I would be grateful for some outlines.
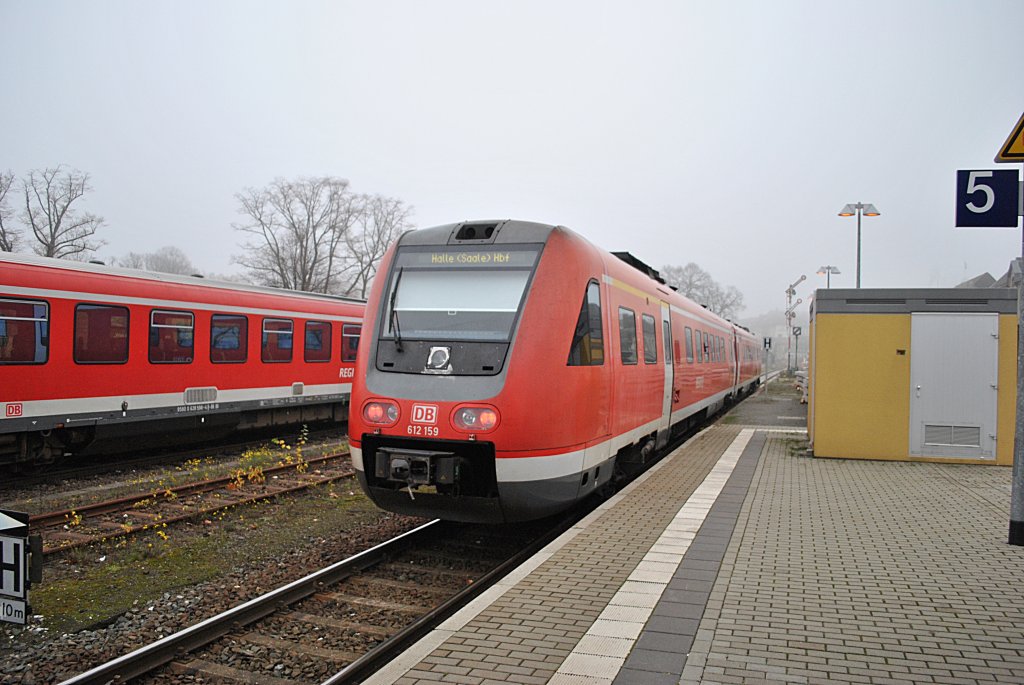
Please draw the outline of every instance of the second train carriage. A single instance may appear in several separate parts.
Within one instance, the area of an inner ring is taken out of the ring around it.
[[[238,429],[322,421],[345,422],[365,303],[343,298],[0,252],[0,458],[0,463],[43,462],[105,442],[145,437],[154,443],[182,442]]]
[[[711,313],[625,261],[599,249],[564,227],[516,221],[453,224],[405,234],[385,256],[369,298],[349,424],[353,459],[362,487],[379,506],[392,511],[466,521],[505,522],[538,518],[563,509],[607,484],[615,473],[643,463],[672,436],[757,385],[761,369],[756,341],[749,332]]]

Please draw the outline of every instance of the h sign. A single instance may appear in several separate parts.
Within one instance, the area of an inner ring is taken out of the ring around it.
[[[956,212],[956,226],[969,228],[978,227],[996,227],[1017,228],[1020,211],[1021,193],[1017,170],[957,170]]]

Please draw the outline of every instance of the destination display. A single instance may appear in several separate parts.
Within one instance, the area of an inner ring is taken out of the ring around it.
[[[483,249],[464,250],[458,249],[446,250],[416,251],[402,250],[399,265],[407,267],[493,267],[532,268],[540,251],[536,249],[520,250],[487,248]]]

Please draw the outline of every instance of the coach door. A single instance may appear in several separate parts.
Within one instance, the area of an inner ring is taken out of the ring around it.
[[[910,454],[918,456],[995,459],[998,362],[998,315],[983,313],[912,313],[911,320]]]
[[[674,367],[672,353],[673,347],[671,331],[670,310],[668,304],[662,303],[661,308],[661,316],[663,336],[663,360],[664,370],[663,403],[662,417],[659,426],[657,444],[659,448],[665,446],[668,442],[670,433],[674,376]]]

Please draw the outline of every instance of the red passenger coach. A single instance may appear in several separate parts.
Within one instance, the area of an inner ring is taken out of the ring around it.
[[[627,255],[612,256],[564,227],[516,221],[453,224],[405,234],[385,257],[372,287],[354,385],[349,427],[353,458],[362,486],[377,505],[392,511],[464,521],[504,522],[534,519],[557,512],[640,466],[686,428],[757,386],[761,369],[755,339],[748,331],[716,316],[665,286],[648,267]]]
[[[235,429],[345,419],[364,308],[363,302],[341,298],[0,252],[0,407],[0,464],[47,461],[114,439],[144,435],[156,444],[230,432]]]

